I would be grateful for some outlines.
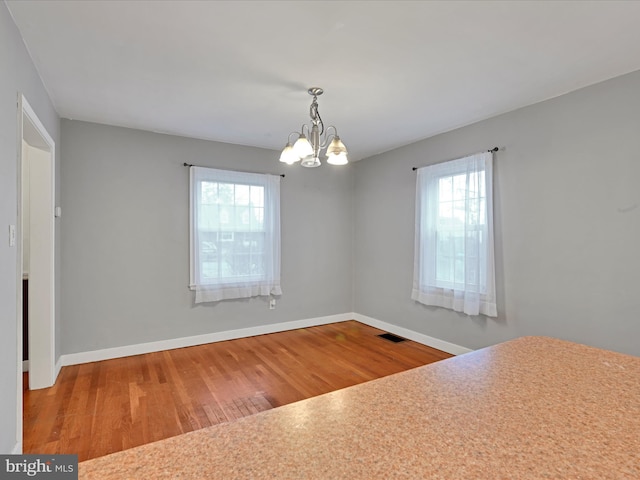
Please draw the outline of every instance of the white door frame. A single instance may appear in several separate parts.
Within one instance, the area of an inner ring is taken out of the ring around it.
[[[42,175],[40,189],[51,189],[39,198],[41,215],[39,228],[46,243],[38,245],[36,261],[39,265],[34,282],[34,291],[32,296],[30,280],[29,311],[29,388],[34,389],[50,387],[54,384],[57,376],[55,361],[55,226],[54,222],[55,200],[55,143],[23,94],[18,94],[17,171],[17,198],[18,202],[17,223],[17,273],[16,277],[17,295],[18,395],[18,443],[22,441],[22,410],[23,406],[22,381],[23,350],[22,343],[23,332],[22,305],[23,298],[22,289],[23,250],[22,245],[22,174],[23,140],[32,146],[48,153],[50,164],[43,167],[39,173]],[[30,273],[34,270],[30,266]]]

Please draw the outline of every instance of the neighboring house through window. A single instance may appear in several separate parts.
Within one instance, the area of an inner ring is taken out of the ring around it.
[[[416,200],[416,230],[415,241],[414,282],[411,298],[424,304],[443,307],[473,315],[498,316],[496,307],[492,201],[492,153],[486,152],[459,159],[428,166],[418,169]]]
[[[191,166],[190,174],[190,288],[196,292],[196,303],[257,296],[280,295],[280,176],[240,172]]]

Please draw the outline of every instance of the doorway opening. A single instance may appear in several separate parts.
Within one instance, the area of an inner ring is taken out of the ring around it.
[[[17,228],[18,235],[17,250],[17,280],[18,386],[22,385],[23,368],[28,367],[29,389],[38,389],[52,386],[56,380],[55,351],[55,194],[55,143],[23,95],[18,95],[18,119],[17,172],[18,209]],[[22,434],[22,386],[18,390],[18,434],[20,443]]]

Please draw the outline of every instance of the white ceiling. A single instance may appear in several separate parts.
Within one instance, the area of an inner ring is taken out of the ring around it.
[[[285,145],[288,134],[307,122],[311,97],[305,92],[309,86],[322,86],[326,93],[319,98],[319,110],[326,125],[335,124],[353,159],[360,159],[629,72],[640,69],[640,2],[522,1],[474,2],[400,1],[12,1],[6,1],[57,110],[62,117],[279,150]]]

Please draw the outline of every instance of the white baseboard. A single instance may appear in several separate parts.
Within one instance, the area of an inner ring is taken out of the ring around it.
[[[351,312],[347,313],[299,320],[200,335],[104,349],[99,350],[61,355],[55,365],[56,379],[62,366],[74,365],[123,357],[174,349],[265,334],[281,332],[296,329],[305,328],[350,320],[355,320],[437,349],[456,355],[470,352],[473,350],[432,337],[367,316]]]
[[[24,372],[28,372],[29,370],[29,360],[23,360],[22,365],[22,371]]]
[[[13,449],[12,448],[11,454],[14,455],[22,454],[22,443],[21,441],[17,443],[16,444]]]
[[[339,322],[353,319],[352,313],[334,315],[300,320],[220,332],[139,344],[62,355],[56,364],[57,372],[59,372],[58,364],[62,366],[73,365],[142,354],[192,346],[259,335],[279,332]]]
[[[436,349],[455,355],[459,355],[473,351],[473,350],[442,340],[422,334],[418,332],[391,324],[374,318],[359,314],[353,313],[353,319],[376,328],[387,331],[394,334]]]

